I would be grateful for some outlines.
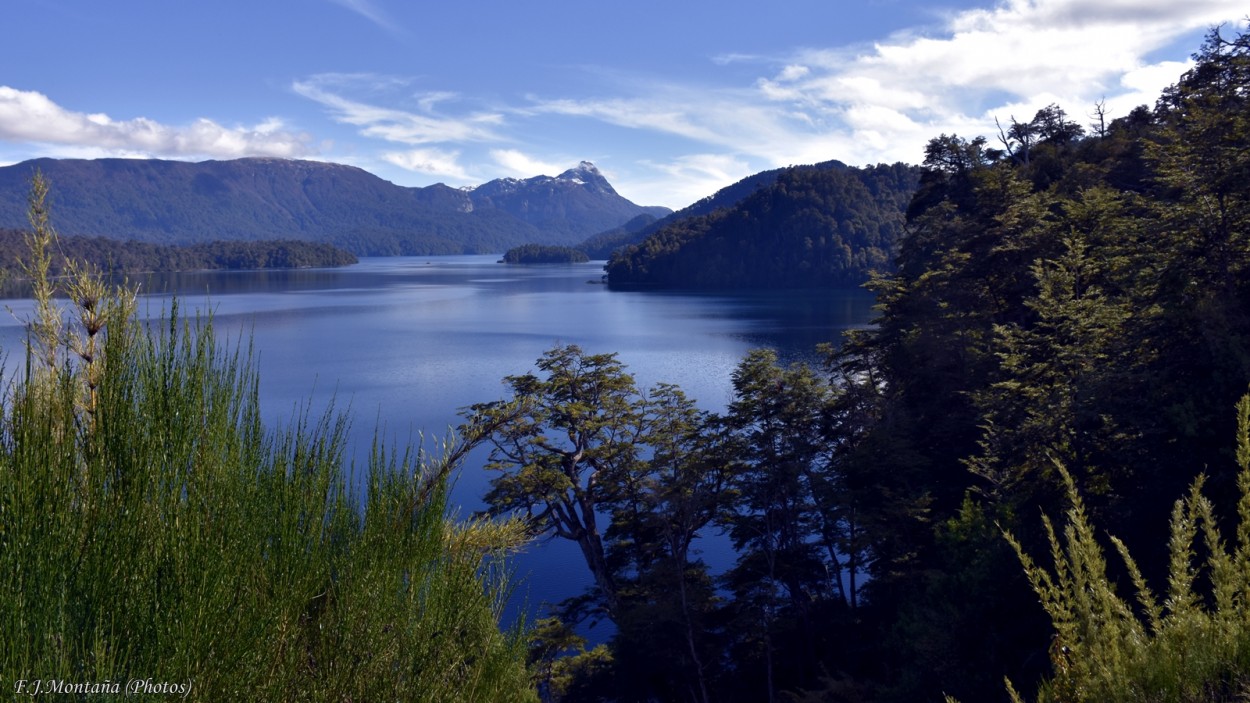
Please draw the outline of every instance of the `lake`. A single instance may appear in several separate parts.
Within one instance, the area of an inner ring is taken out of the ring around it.
[[[221,340],[252,340],[259,360],[261,402],[268,421],[288,419],[304,405],[320,411],[332,402],[353,417],[353,456],[364,462],[376,426],[390,441],[416,445],[419,435],[442,436],[459,423],[458,408],[505,397],[504,377],[531,371],[537,357],[557,343],[580,345],[588,353],[616,352],[644,389],[660,382],[676,383],[705,410],[723,410],[732,397],[731,374],[747,351],[765,346],[776,350],[783,361],[817,361],[816,344],[838,340],[843,331],[868,325],[874,298],[863,290],[741,293],[675,293],[652,291],[611,291],[601,284],[602,263],[511,266],[496,263],[498,256],[369,258],[346,268],[283,271],[199,272],[150,277],[141,282],[140,312],[158,316],[176,294],[184,314],[211,311]],[[554,602],[578,593],[590,581],[579,551],[572,543],[544,542],[532,546],[516,560],[517,575],[527,577],[516,603]],[[490,477],[481,469],[484,453],[470,456],[451,495],[463,516],[479,509]],[[10,371],[21,367],[23,327],[13,315],[1,315],[0,340]],[[6,300],[6,305],[21,318],[30,315],[30,300]]]

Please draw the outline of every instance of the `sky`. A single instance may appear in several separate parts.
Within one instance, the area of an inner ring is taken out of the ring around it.
[[[753,0],[509,1],[289,0],[174,2],[167,0],[9,0],[0,6],[0,166],[35,158],[155,158],[196,161],[266,155],[352,164],[402,186],[474,186],[499,177],[554,176],[584,160],[593,162],[623,196],[639,204],[681,208],[754,172],[836,159],[852,165],[922,161],[925,143],[942,133],[996,139],[995,121],[1029,120],[1040,107],[1058,103],[1077,122],[1089,124],[1099,102],[1111,119],[1154,100],[1185,71],[1209,28],[1224,23],[1226,35],[1245,28],[1250,5],[1243,0]]]

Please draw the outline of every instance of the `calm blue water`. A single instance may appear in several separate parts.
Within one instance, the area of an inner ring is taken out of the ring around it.
[[[815,360],[815,344],[837,340],[843,330],[867,325],[874,299],[864,291],[704,294],[608,291],[600,282],[602,262],[570,265],[504,266],[492,256],[370,258],[348,268],[270,272],[208,272],[171,275],[143,281],[141,308],[158,315],[176,293],[185,315],[193,309],[212,310],[219,335],[235,340],[251,338],[257,351],[265,416],[279,422],[309,403],[316,412],[331,402],[353,415],[354,455],[364,461],[376,426],[391,441],[415,445],[420,434],[442,436],[459,423],[458,408],[505,397],[504,376],[528,372],[541,353],[558,343],[577,344],[590,353],[616,352],[643,388],[663,381],[678,384],[705,409],[722,411],[732,397],[731,375],[738,361],[752,348],[773,347],[784,360]],[[579,593],[589,580],[578,549],[571,544],[548,542],[533,546],[516,561],[517,575],[530,577],[517,596],[532,606]],[[453,499],[464,515],[480,509],[489,477],[481,468],[482,455],[472,456],[454,486]],[[21,359],[22,324],[12,315],[0,315],[0,348],[9,354],[10,369]],[[20,317],[29,313],[30,301],[2,301]],[[727,557],[709,546],[708,562]]]

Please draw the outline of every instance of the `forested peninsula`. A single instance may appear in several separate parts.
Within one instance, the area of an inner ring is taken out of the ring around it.
[[[616,287],[693,288],[788,288],[851,287],[863,284],[871,274],[887,272],[904,233],[906,207],[919,182],[919,169],[902,163],[854,169],[835,162],[821,167],[798,167],[778,171],[772,183],[760,187],[730,206],[669,221],[638,244],[619,249],[606,266],[609,284]]]
[[[50,253],[50,275],[64,275],[69,261],[88,263],[105,273],[116,274],[224,269],[267,269],[329,267],[350,265],[358,262],[355,255],[328,244],[293,240],[247,241],[220,241],[182,246],[119,240],[101,237],[59,236]],[[15,273],[21,273],[21,262],[28,254],[27,233],[13,229],[0,229],[0,270]]]

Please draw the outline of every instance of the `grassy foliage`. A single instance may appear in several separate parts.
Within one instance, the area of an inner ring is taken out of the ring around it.
[[[445,518],[446,478],[464,447],[447,445],[442,457],[375,449],[359,496],[344,456],[348,423],[343,415],[304,413],[283,429],[270,430],[261,423],[256,378],[249,353],[222,351],[208,322],[179,320],[175,308],[161,329],[146,329],[129,313],[96,318],[86,309],[116,310],[109,301],[77,299],[69,323],[31,324],[40,341],[31,350],[56,349],[51,367],[30,353],[27,377],[9,385],[0,414],[0,675],[10,691],[18,679],[122,683],[134,678],[190,685],[188,700],[356,701],[371,700],[472,701],[535,700],[525,664],[526,643],[519,629],[503,634],[498,627],[509,577],[501,557],[525,539],[521,524],[506,521],[454,524]]]
[[[1045,522],[1054,563],[1053,571],[1037,565],[1012,539],[1034,589],[1050,617],[1056,632],[1050,651],[1055,677],[1040,687],[1038,701],[1167,702],[1245,700],[1250,693],[1250,398],[1248,394],[1238,403],[1238,481],[1241,491],[1234,545],[1225,544],[1211,502],[1202,494],[1203,478],[1194,482],[1187,496],[1176,502],[1171,516],[1170,559],[1166,597],[1161,599],[1150,589],[1123,542],[1111,537],[1137,592],[1135,602],[1123,598],[1115,590],[1101,546],[1070,475],[1063,472],[1072,506],[1061,538],[1049,521]],[[1008,683],[1014,701],[1023,700]]]

